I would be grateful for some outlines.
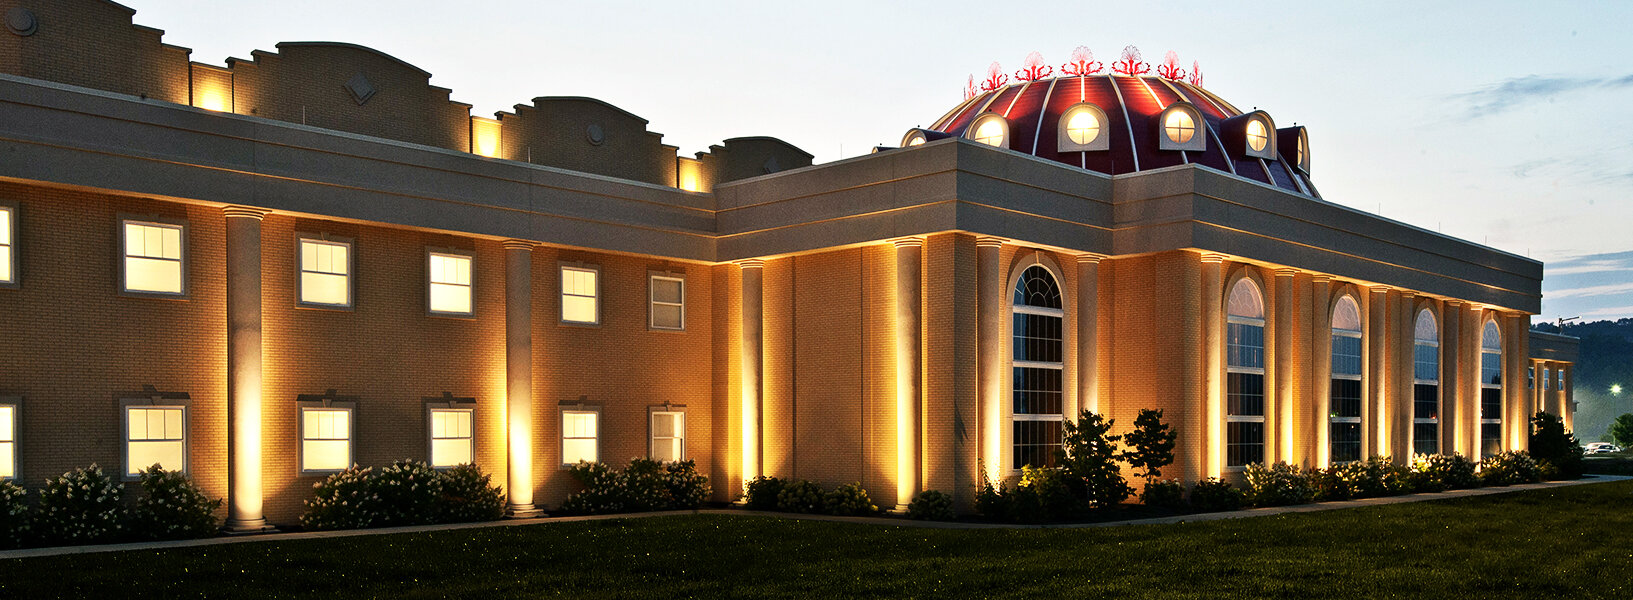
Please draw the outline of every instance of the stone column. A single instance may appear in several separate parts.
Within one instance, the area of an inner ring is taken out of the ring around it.
[[[1363,458],[1390,453],[1390,441],[1392,432],[1388,402],[1391,388],[1388,365],[1389,341],[1393,338],[1387,325],[1387,317],[1391,312],[1387,286],[1372,287],[1363,308],[1366,326],[1364,334],[1364,346],[1366,354],[1366,372],[1364,391],[1366,399],[1362,414],[1363,448],[1362,452]]]
[[[981,238],[977,240],[978,380],[981,417],[982,462],[986,478],[996,484],[1007,471],[1001,442],[1002,438],[1001,408],[1004,373],[1004,341],[1002,337],[1004,295],[1000,257],[1002,241],[996,238]]]
[[[1416,309],[1415,304],[1416,292],[1402,291],[1398,299],[1399,317],[1397,324],[1398,335],[1396,347],[1397,359],[1394,377],[1397,393],[1394,405],[1395,434],[1392,440],[1392,454],[1398,464],[1411,461],[1411,444],[1414,421],[1414,340]]]
[[[1074,410],[1068,411],[1068,417],[1074,420],[1085,410],[1101,413],[1098,390],[1098,267],[1102,256],[1085,254],[1077,257],[1076,335],[1077,347],[1076,365],[1077,373],[1077,402]]]
[[[741,274],[741,323],[742,437],[742,478],[749,481],[763,474],[761,470],[763,457],[763,364],[763,260],[745,260],[738,263]]]
[[[1299,445],[1295,443],[1296,422],[1294,415],[1295,402],[1294,393],[1294,342],[1296,329],[1293,293],[1293,281],[1297,271],[1292,269],[1276,269],[1275,274],[1275,291],[1273,331],[1274,335],[1274,370],[1271,376],[1274,382],[1275,398],[1273,410],[1266,410],[1268,418],[1273,411],[1274,423],[1267,423],[1267,441],[1275,439],[1275,447],[1267,447],[1267,460],[1280,460],[1296,465],[1301,463]]]
[[[264,514],[262,422],[263,414],[262,381],[262,296],[261,225],[265,210],[232,206],[223,208],[226,224],[226,281],[228,399],[229,503],[225,529],[232,533],[251,533],[269,530]]]
[[[532,343],[532,254],[535,243],[521,240],[508,240],[502,243],[505,253],[506,397],[507,432],[507,516],[514,518],[536,517],[542,512],[534,505],[533,446]]]
[[[1207,420],[1201,429],[1205,437],[1192,443],[1197,455],[1207,457],[1201,472],[1208,477],[1222,477],[1226,458],[1224,453],[1225,437],[1225,399],[1224,324],[1223,255],[1205,254],[1201,256],[1201,336],[1204,361],[1205,416]]]
[[[1504,395],[1504,450],[1527,449],[1526,433],[1528,429],[1530,399],[1526,387],[1527,378],[1526,374],[1529,326],[1525,315],[1510,315],[1503,320],[1504,346],[1504,373],[1503,377]]]
[[[1331,464],[1331,441],[1330,436],[1332,352],[1331,278],[1325,275],[1314,275],[1311,284],[1312,304],[1311,361],[1312,368],[1309,379],[1314,403],[1314,414],[1300,426],[1306,429],[1315,446],[1311,456],[1316,467],[1325,468]]]
[[[1440,348],[1441,356],[1440,373],[1439,453],[1461,452],[1469,456],[1463,449],[1461,435],[1467,417],[1461,409],[1464,396],[1462,383],[1463,339],[1461,335],[1465,307],[1461,301],[1448,300],[1443,303],[1442,316],[1440,320]]]
[[[1574,389],[1574,363],[1564,363],[1562,367],[1559,396],[1559,413],[1567,430],[1574,432],[1574,409],[1573,405]]]
[[[924,240],[915,238],[895,240],[896,258],[896,306],[895,325],[897,361],[897,474],[897,509],[904,511],[922,487],[922,341],[922,260]]]

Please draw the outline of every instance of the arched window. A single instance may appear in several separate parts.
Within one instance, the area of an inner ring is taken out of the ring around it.
[[[1226,363],[1227,367],[1226,436],[1226,467],[1238,467],[1265,461],[1264,360],[1264,302],[1259,287],[1253,280],[1243,277],[1232,286],[1227,301]]]
[[[1074,105],[1063,112],[1059,124],[1057,134],[1057,149],[1061,152],[1074,152],[1109,150],[1110,135],[1106,128],[1107,119],[1104,112],[1096,105],[1087,102]]]
[[[1060,286],[1047,268],[1034,263],[1023,270],[1014,287],[1012,297],[1012,468],[1018,469],[1025,465],[1053,466],[1062,441],[1064,348],[1063,343],[1063,301]]]
[[[1346,295],[1340,298],[1334,309],[1331,320],[1332,346],[1331,351],[1330,398],[1329,426],[1330,430],[1330,459],[1333,464],[1361,460],[1362,433],[1361,429],[1363,361],[1362,363],[1363,330],[1359,306],[1353,297]]]
[[[1007,141],[1008,128],[1007,121],[1000,115],[993,113],[988,113],[977,118],[968,130],[967,137],[981,143],[1000,148],[1008,148]]]
[[[1194,106],[1181,102],[1168,106],[1159,116],[1159,125],[1158,148],[1164,150],[1204,151],[1206,147],[1206,125],[1201,114]]]
[[[1502,346],[1500,330],[1495,320],[1487,320],[1483,329],[1481,339],[1480,411],[1481,427],[1480,432],[1482,457],[1494,455],[1502,450],[1501,432],[1502,428],[1502,399],[1503,391],[1502,368]]]
[[[1416,454],[1439,454],[1439,373],[1440,351],[1438,340],[1438,329],[1435,316],[1429,309],[1423,309],[1417,315],[1414,331],[1414,360],[1413,445],[1411,451]]]

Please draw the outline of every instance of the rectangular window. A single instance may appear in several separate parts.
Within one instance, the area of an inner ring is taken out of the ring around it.
[[[472,270],[472,256],[435,252],[429,252],[429,309],[431,313],[453,315],[473,315]]]
[[[679,277],[653,274],[649,276],[650,294],[650,325],[651,329],[684,330],[684,314],[685,280]]]
[[[140,471],[156,464],[168,471],[185,471],[185,408],[181,406],[157,406],[144,405],[126,407],[126,455],[125,476],[132,477],[138,475]]]
[[[1254,463],[1261,463],[1265,462],[1264,422],[1227,422],[1227,441],[1226,452],[1227,466],[1234,467],[1239,467]]]
[[[1062,447],[1062,421],[1057,415],[1054,419],[1040,420],[1026,420],[1016,419],[1013,423],[1013,464],[1016,469],[1029,465],[1034,467],[1055,466],[1056,462],[1055,452]]]
[[[14,261],[14,209],[9,206],[0,205],[0,285],[14,284],[16,281]]]
[[[432,408],[430,412],[430,464],[434,467],[451,467],[474,462],[474,410],[468,409]]]
[[[599,458],[598,453],[598,428],[599,412],[592,410],[562,410],[562,465],[571,466],[581,462],[597,462]]]
[[[17,475],[16,454],[17,404],[0,404],[0,479],[14,479]]]
[[[184,291],[184,275],[183,226],[177,225],[126,220],[122,224],[124,255],[122,266],[123,290],[127,292],[181,295]]]
[[[1332,374],[1336,376],[1362,376],[1362,339],[1358,335],[1350,334],[1333,334],[1332,339]]]
[[[560,268],[561,286],[561,321],[565,323],[588,324],[599,324],[598,286],[599,272],[594,268],[564,266]]]
[[[1427,455],[1438,454],[1439,431],[1437,423],[1430,423],[1414,422],[1413,453]]]
[[[1263,369],[1264,365],[1264,325],[1230,322],[1227,326],[1227,364],[1234,367]]]
[[[352,465],[351,441],[352,437],[352,411],[348,408],[310,408],[302,407],[300,411],[301,417],[301,471],[306,472],[322,472],[343,470]]]
[[[1412,452],[1416,454],[1437,454],[1439,439],[1438,411],[1439,405],[1439,386],[1435,384],[1419,384],[1414,385],[1413,413],[1414,417]]]
[[[1502,452],[1501,441],[1501,423],[1481,423],[1481,447],[1482,457],[1489,457]]]
[[[1239,320],[1232,316],[1227,322],[1226,341],[1227,378],[1226,385],[1226,467],[1239,467],[1265,461],[1264,427],[1265,390],[1264,385],[1264,323],[1260,320]]]
[[[1418,380],[1433,381],[1439,381],[1439,346],[1419,342],[1414,345],[1414,378]]]
[[[332,307],[350,307],[352,302],[351,283],[351,255],[349,243],[336,241],[301,238],[299,242],[300,249],[299,300],[302,304]]]
[[[1480,383],[1486,385],[1501,385],[1502,381],[1501,374],[1501,357],[1500,353],[1492,352],[1482,352],[1481,363],[1481,376]]]
[[[1527,377],[1526,386],[1527,390],[1535,389],[1535,367],[1527,367],[1526,372]]]
[[[651,434],[651,459],[662,462],[684,461],[685,412],[664,410],[651,412],[650,430]]]

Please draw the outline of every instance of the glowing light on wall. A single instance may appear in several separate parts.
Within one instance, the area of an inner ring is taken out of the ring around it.
[[[486,157],[499,157],[501,140],[501,125],[497,120],[473,116],[471,120],[471,153]]]
[[[192,64],[190,98],[192,106],[208,110],[222,112],[234,112],[234,88],[233,73],[229,70],[209,65]]]
[[[703,180],[702,165],[699,161],[685,158],[680,158],[677,163],[678,177],[677,187],[683,190],[693,192],[706,192],[707,190]]]

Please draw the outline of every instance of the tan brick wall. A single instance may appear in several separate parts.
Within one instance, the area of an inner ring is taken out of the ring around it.
[[[925,453],[924,487],[952,494],[960,511],[973,508],[973,487],[979,480],[980,436],[977,373],[977,292],[973,282],[977,274],[974,237],[962,234],[940,234],[927,237],[925,249],[923,333],[924,337],[924,387],[925,407],[923,419]]]
[[[677,185],[675,147],[661,144],[661,135],[647,131],[645,120],[597,100],[578,98],[536,98],[533,105],[516,105],[514,113],[500,113],[502,158],[673,187]],[[592,125],[599,128],[603,136],[598,144],[587,133]]]
[[[0,0],[0,15],[20,6],[36,15],[38,26],[36,32],[26,37],[14,35],[8,30],[0,38],[0,72],[67,84],[185,104],[189,96],[189,50],[162,44],[162,31],[132,24],[132,10],[105,0]]]

